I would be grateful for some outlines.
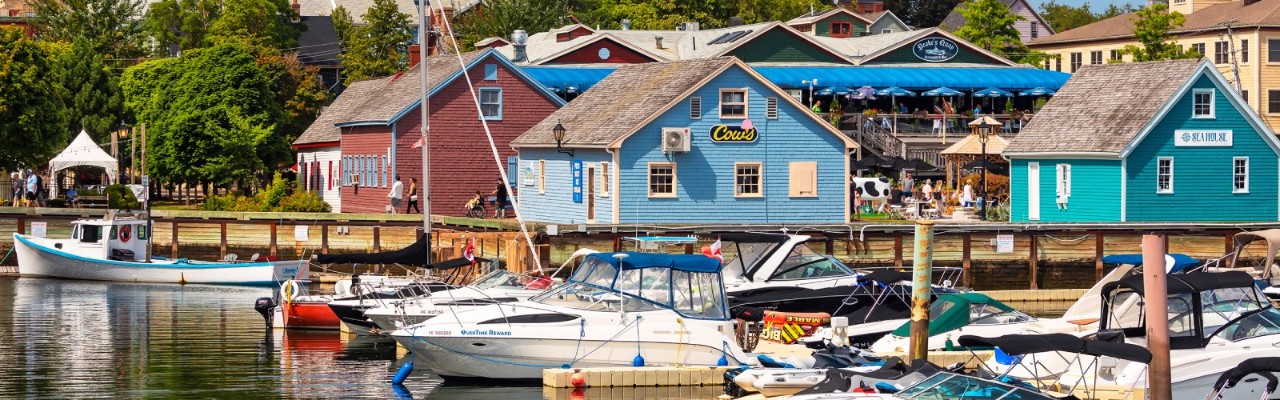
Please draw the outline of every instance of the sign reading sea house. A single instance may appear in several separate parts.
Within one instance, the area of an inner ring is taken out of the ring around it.
[[[1175,130],[1175,147],[1231,147],[1233,143],[1232,130]]]
[[[959,48],[956,43],[946,38],[938,37],[933,37],[919,40],[912,46],[913,54],[918,58],[927,62],[945,62],[957,56],[959,52]]]

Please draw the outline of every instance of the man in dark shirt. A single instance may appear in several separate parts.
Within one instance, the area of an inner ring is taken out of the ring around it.
[[[889,202],[891,204],[903,204],[903,191],[895,186],[891,191]]]
[[[508,203],[508,194],[507,189],[501,178],[498,178],[496,188],[492,193],[495,197],[495,218],[507,218],[505,208]]]

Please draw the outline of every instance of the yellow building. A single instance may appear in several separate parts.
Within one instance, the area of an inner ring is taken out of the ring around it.
[[[1280,0],[1169,0],[1170,10],[1186,14],[1186,21],[1182,27],[1171,32],[1179,45],[1188,50],[1195,50],[1214,63],[1233,85],[1238,82],[1241,93],[1255,111],[1277,132],[1280,127]],[[1046,62],[1045,69],[1074,73],[1081,65],[1106,63],[1117,58],[1129,63],[1133,57],[1120,54],[1120,50],[1127,44],[1138,44],[1133,36],[1135,13],[1129,13],[1038,39],[1028,44],[1031,49],[1059,56]]]

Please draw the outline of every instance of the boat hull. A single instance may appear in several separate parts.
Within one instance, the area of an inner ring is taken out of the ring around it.
[[[327,330],[339,330],[341,325],[339,318],[328,306],[328,299],[322,298],[311,299],[301,298],[280,305],[283,316],[283,324],[286,329]]]
[[[247,263],[217,263],[158,261],[149,263],[88,258],[59,250],[41,243],[40,239],[14,233],[14,244],[18,259],[18,271],[21,276],[124,282],[174,283],[273,286],[286,279],[308,280],[309,266],[305,260]]]

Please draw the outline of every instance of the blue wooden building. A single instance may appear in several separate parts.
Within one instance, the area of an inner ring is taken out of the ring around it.
[[[566,106],[558,110],[511,143],[519,154],[518,187],[521,211],[528,220],[559,223],[602,224],[681,223],[831,224],[848,222],[850,209],[847,183],[849,156],[856,144],[736,58],[720,57],[699,60],[625,65]],[[556,126],[563,127],[563,136],[557,144]]]
[[[1079,70],[1003,151],[1010,162],[1011,220],[1015,222],[1055,222],[1276,221],[1280,218],[1280,141],[1212,64],[1205,60],[1179,60],[1158,62],[1091,65]]]

